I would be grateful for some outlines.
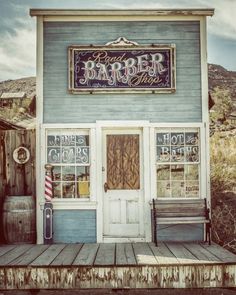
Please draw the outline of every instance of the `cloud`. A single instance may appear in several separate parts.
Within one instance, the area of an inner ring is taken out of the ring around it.
[[[27,27],[19,28],[14,29],[14,35],[7,32],[1,37],[2,41],[0,45],[0,69],[1,67],[0,76],[0,80],[13,79],[18,78],[24,76],[30,76],[35,75],[35,71],[36,55],[35,51],[36,45],[36,34],[35,29]]]
[[[19,2],[18,0],[9,0],[1,2],[0,33],[1,40],[0,47],[0,80],[13,79],[25,76],[30,76],[35,75],[35,59],[36,43],[35,18],[30,18],[29,13],[29,7],[41,7],[48,8],[53,7],[62,8],[93,9],[136,9],[189,8],[203,8],[212,7],[216,9],[215,14],[212,18],[208,18],[208,32],[210,36],[214,36],[220,40],[225,39],[234,42],[236,39],[236,24],[234,12],[236,11],[236,0],[194,0],[190,2],[189,0],[145,0],[147,1],[139,0],[134,1],[128,0],[100,0],[102,1],[90,0],[75,0],[62,1],[54,0],[43,0],[39,1],[33,0],[23,0]],[[214,52],[218,52],[217,46],[214,46]]]
[[[212,0],[212,4],[215,8],[215,14],[208,22],[208,29],[209,33],[226,38],[227,39],[236,40],[236,24],[235,17],[236,5],[236,1],[232,0],[214,0],[214,3]]]

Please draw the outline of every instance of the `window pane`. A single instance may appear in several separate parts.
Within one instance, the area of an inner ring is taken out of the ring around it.
[[[174,180],[182,180],[183,182],[184,178],[184,165],[171,165],[171,179]]]
[[[157,168],[157,180],[169,180],[170,178],[170,165],[159,165]]]
[[[186,132],[185,135],[185,144],[188,145],[198,145],[199,143],[199,139],[198,132]]]
[[[162,162],[166,162],[170,161],[170,147],[168,146],[157,146],[157,161]]]
[[[168,181],[158,181],[157,184],[157,197],[160,198],[166,198],[164,197],[169,198],[171,196],[170,193],[171,189],[170,191],[170,182]]]
[[[175,198],[183,198],[185,197],[184,182],[185,181],[172,181],[171,184],[172,197]]]
[[[62,150],[62,163],[75,163],[75,148],[73,147],[63,147]]]
[[[87,135],[77,135],[76,138],[76,146],[89,146],[89,136]]]
[[[171,145],[176,145],[181,146],[179,145],[184,145],[184,133],[182,132],[177,132],[173,133],[172,131],[171,136]]]
[[[53,197],[56,198],[61,198],[61,183],[59,182],[53,182]]]
[[[76,163],[81,164],[89,164],[89,147],[76,147]]]
[[[61,166],[54,166],[53,169],[53,174],[52,172],[53,176],[53,181],[60,181],[61,179]]]
[[[199,176],[198,167],[198,165],[194,164],[196,165],[185,165],[185,176],[186,180],[198,180]]]
[[[60,136],[58,135],[48,135],[47,140],[47,145],[50,146],[58,146],[59,148],[60,144],[61,140],[60,141]]]
[[[75,146],[76,138],[76,136],[74,135],[61,135],[61,142],[62,146]]]
[[[89,181],[90,177],[89,172],[89,167],[85,166],[77,166],[76,169],[76,180],[79,181]]]
[[[87,181],[81,181],[77,183],[77,197],[81,198],[85,198],[89,196],[90,192],[90,183]]]
[[[171,147],[171,161],[174,162],[184,162],[184,147],[177,146],[175,147]]]
[[[77,197],[82,198],[84,198],[89,197],[90,193],[90,185],[89,181],[90,177],[89,172],[89,167],[87,166],[80,166],[76,167],[76,180],[78,181],[77,184]]]
[[[75,183],[73,182],[63,182],[62,185],[63,194],[63,198],[74,198],[75,196]]]
[[[162,133],[158,132],[157,135],[157,145],[170,145],[170,133],[168,132]]]
[[[198,181],[187,181],[186,184],[186,197],[199,197],[199,185]]]
[[[198,162],[199,160],[199,150],[198,146],[187,146],[185,147],[186,153],[186,161],[189,162]]]
[[[63,166],[62,169],[62,180],[65,181],[75,181],[75,167],[73,166]]]
[[[60,148],[48,148],[47,151],[47,163],[60,163],[61,161],[61,159]]]

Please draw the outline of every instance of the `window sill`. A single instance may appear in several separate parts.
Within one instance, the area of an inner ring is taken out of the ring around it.
[[[69,199],[62,200],[58,199],[54,199],[52,202],[54,211],[55,210],[84,210],[88,209],[89,210],[93,210],[97,208],[97,202],[88,200]],[[44,202],[41,202],[40,205],[41,210],[43,210],[44,206]]]

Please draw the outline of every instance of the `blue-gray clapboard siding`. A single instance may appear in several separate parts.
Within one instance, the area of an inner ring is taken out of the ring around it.
[[[198,21],[184,22],[86,22],[82,23],[76,22],[44,22],[44,123],[70,123],[93,122],[97,120],[149,120],[152,122],[201,122],[202,118],[201,109],[201,79],[200,56],[200,26]],[[74,95],[68,93],[68,57],[67,48],[71,45],[102,45],[114,40],[121,36],[123,36],[132,41],[138,42],[140,45],[161,44],[176,44],[177,89],[175,93],[171,94],[110,94]]]
[[[56,243],[96,243],[96,210],[54,210],[53,215],[53,242]]]
[[[203,241],[204,239],[204,225],[200,224],[179,224],[177,225],[158,225],[157,228],[157,240],[160,241]]]

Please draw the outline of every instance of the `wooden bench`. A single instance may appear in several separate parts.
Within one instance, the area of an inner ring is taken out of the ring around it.
[[[159,200],[153,199],[152,203],[153,207],[152,217],[153,235],[153,239],[157,247],[158,232],[157,225],[165,224],[205,224],[205,241],[208,241],[209,245],[211,244],[211,228],[210,211],[208,207],[207,208],[207,203],[206,199],[184,200]]]

